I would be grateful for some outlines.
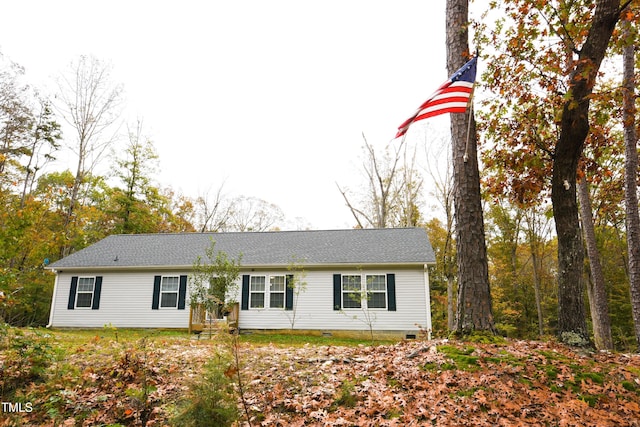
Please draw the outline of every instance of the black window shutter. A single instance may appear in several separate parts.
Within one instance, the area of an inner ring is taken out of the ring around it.
[[[387,274],[387,299],[388,311],[396,311],[396,302],[395,279],[395,274]]]
[[[293,281],[293,275],[287,275],[286,277],[285,296],[285,310],[293,310],[293,300],[294,296]]]
[[[68,309],[73,310],[75,307],[75,301],[77,289],[78,277],[74,275],[71,279],[70,291],[69,295],[68,304]]]
[[[341,310],[341,292],[342,278],[341,274],[333,274],[333,310]]]
[[[179,286],[178,305],[178,309],[183,310],[185,309],[186,294],[187,282],[187,276],[185,275],[181,275],[179,279]]]
[[[249,306],[249,286],[250,276],[248,275],[243,275],[242,278],[241,301],[241,310],[248,310]]]
[[[156,310],[159,309],[160,292],[161,280],[161,276],[155,276],[154,279],[153,296],[152,305],[152,309]]]
[[[95,310],[99,310],[101,292],[102,282],[102,276],[98,276],[95,278],[94,289],[93,300],[91,309]]]

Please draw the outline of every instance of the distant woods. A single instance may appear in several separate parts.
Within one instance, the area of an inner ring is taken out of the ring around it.
[[[489,329],[509,337],[531,339],[557,336],[565,343],[636,351],[640,338],[640,221],[638,214],[638,91],[636,42],[640,15],[637,2],[602,0],[596,2],[509,0],[489,3],[489,9],[472,14],[473,22],[459,24],[469,31],[467,49],[461,39],[450,53],[452,66],[466,54],[480,53],[474,105],[479,179],[479,199],[471,206],[455,199],[461,185],[454,175],[472,169],[454,157],[461,138],[409,137],[403,142],[362,140],[362,157],[352,161],[354,170],[361,173],[362,181],[336,183],[343,202],[323,208],[351,213],[353,227],[426,227],[438,262],[429,268],[434,336],[444,336],[471,318],[460,319],[459,298],[477,295],[460,292],[461,277],[475,273],[482,287],[488,277],[491,309]],[[23,68],[0,56],[0,320],[16,325],[46,325],[54,279],[43,266],[114,233],[257,231],[296,228],[279,207],[254,195],[230,195],[222,182],[197,195],[186,195],[158,184],[156,176],[160,159],[142,119],[128,123],[121,115],[126,89],[112,80],[110,65],[92,57],[81,57],[59,76],[57,93],[45,95],[26,82]],[[460,243],[467,216],[481,219],[486,247],[486,269],[469,268],[469,246]],[[469,3],[464,0],[449,1],[452,15]],[[446,146],[451,155],[435,157],[435,146]],[[58,158],[65,158],[72,169],[56,168]]]

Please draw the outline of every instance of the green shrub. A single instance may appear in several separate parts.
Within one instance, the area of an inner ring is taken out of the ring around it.
[[[0,363],[0,396],[4,399],[14,395],[19,387],[32,383],[39,383],[47,380],[47,370],[56,360],[56,353],[50,342],[50,336],[42,334],[35,330],[23,332],[19,329],[15,329],[6,325],[0,325],[0,352],[2,356]]]

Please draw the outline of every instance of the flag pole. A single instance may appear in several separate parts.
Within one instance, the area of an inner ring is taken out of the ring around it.
[[[471,123],[473,116],[473,96],[475,88],[475,80],[471,90],[471,94],[469,98],[469,107],[468,122],[466,139],[465,152],[463,157],[464,163],[468,162],[469,155],[468,155],[470,135],[470,131]]]

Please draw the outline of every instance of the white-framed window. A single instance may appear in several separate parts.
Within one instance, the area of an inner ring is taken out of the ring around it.
[[[163,276],[162,278],[160,290],[160,308],[176,308],[178,304],[179,280],[179,276]]]
[[[342,305],[344,309],[357,308],[362,308],[362,296],[361,275],[342,275]]]
[[[95,288],[95,277],[79,277],[78,280],[76,295],[76,303],[75,308],[91,308],[93,303],[94,294]]]
[[[250,279],[249,308],[264,308],[265,306],[266,276],[251,276]]]
[[[377,274],[375,275],[366,275],[367,295],[367,307],[370,309],[387,309],[387,292],[386,275],[382,274]]]
[[[366,275],[342,275],[342,309],[387,309],[387,276],[384,274],[368,274]]]
[[[269,304],[270,308],[285,308],[285,298],[286,280],[286,276],[282,275],[278,275],[276,276],[270,276],[269,300]]]

